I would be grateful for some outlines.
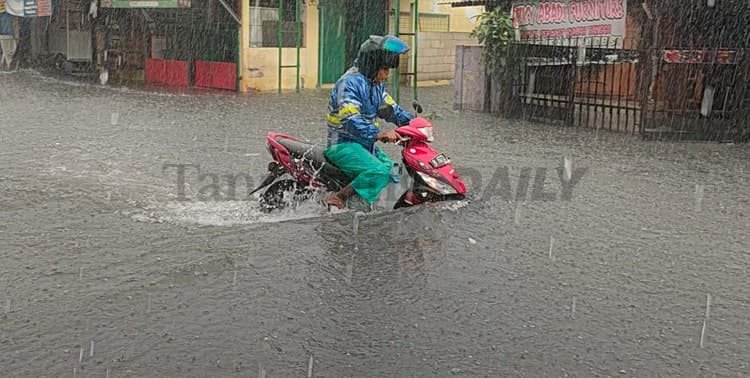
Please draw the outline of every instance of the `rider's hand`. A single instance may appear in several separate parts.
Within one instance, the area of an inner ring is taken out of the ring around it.
[[[391,131],[381,131],[377,136],[377,140],[378,140],[385,143],[398,141],[400,138],[399,134],[393,130],[389,130]]]

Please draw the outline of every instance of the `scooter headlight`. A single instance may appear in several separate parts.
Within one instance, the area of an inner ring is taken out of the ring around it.
[[[425,135],[427,141],[429,142],[433,142],[434,140],[433,128],[431,127],[422,127],[417,129],[423,134],[424,135]]]
[[[422,172],[417,172],[418,174],[426,184],[439,193],[445,195],[456,194],[457,192],[451,185],[433,177],[426,174]]]

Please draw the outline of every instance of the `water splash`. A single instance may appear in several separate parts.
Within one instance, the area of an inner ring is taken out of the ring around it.
[[[293,208],[277,209],[269,213],[262,212],[257,202],[247,201],[223,201],[189,202],[172,201],[152,205],[142,211],[134,213],[131,218],[139,222],[154,223],[171,223],[194,224],[213,226],[229,226],[262,223],[275,223],[293,220],[300,220],[328,216],[327,210],[314,201],[304,202]]]
[[[398,211],[393,209],[375,208],[367,212],[350,208],[340,209],[334,208],[328,209],[318,203],[323,193],[315,192],[311,198],[282,209],[275,209],[269,213],[263,212],[257,201],[182,201],[154,202],[141,209],[130,211],[122,211],[123,214],[138,222],[149,223],[193,224],[209,226],[230,226],[263,223],[273,223],[320,218],[355,212],[352,223],[354,234],[358,232],[361,219],[367,216]],[[467,206],[470,202],[466,200],[420,205],[434,207],[438,209],[455,212]],[[290,192],[289,200],[292,201]]]
[[[355,238],[358,233],[359,229],[359,225],[361,217],[366,215],[362,212],[357,211],[354,215],[353,220],[353,234]]]

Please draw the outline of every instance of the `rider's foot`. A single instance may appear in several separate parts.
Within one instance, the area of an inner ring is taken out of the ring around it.
[[[338,208],[338,209],[342,209],[346,206],[344,202],[336,193],[329,195],[324,201],[325,204],[329,206],[334,206]]]

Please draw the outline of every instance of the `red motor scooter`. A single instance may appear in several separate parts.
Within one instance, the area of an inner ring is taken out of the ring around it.
[[[296,203],[308,199],[316,189],[321,188],[335,192],[346,186],[352,180],[324,157],[324,147],[301,141],[287,134],[269,132],[267,138],[267,148],[273,159],[268,166],[269,175],[250,195],[266,187],[260,198],[261,209],[267,212],[288,206],[290,201],[287,195],[291,194],[291,202]],[[430,144],[434,139],[432,126],[429,120],[419,116],[411,120],[409,124],[395,129],[401,139],[396,143],[403,147],[402,154],[403,165],[411,179],[411,183],[395,203],[394,209],[412,206],[424,203],[464,199],[467,192],[466,186],[446,156],[434,150]],[[379,117],[386,120],[394,109],[387,105],[379,108]],[[414,101],[414,107],[418,115],[422,112],[422,107]]]

